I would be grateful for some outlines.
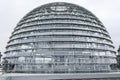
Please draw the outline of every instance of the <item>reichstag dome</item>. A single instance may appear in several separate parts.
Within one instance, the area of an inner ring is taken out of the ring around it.
[[[111,69],[110,65],[116,63],[116,58],[113,43],[109,34],[104,26],[98,18],[93,14],[89,11],[82,7],[74,4],[61,2],[56,2],[52,3],[46,4],[36,8],[23,17],[14,29],[6,47],[5,58],[8,62],[8,64],[13,64],[12,68],[8,69],[8,71],[17,72],[23,72],[54,73],[66,73],[93,72],[107,72],[111,71]]]

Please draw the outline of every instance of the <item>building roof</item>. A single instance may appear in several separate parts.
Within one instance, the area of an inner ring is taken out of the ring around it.
[[[40,6],[31,11],[24,17],[21,20],[17,25],[12,34],[6,48],[7,48],[6,54],[5,58],[14,66],[18,66],[14,68],[10,71],[23,72],[38,72],[43,73],[43,72],[47,73],[60,72],[58,73],[65,72],[67,73],[72,72],[88,72],[92,71],[97,72],[102,71],[109,71],[111,70],[110,65],[114,63],[116,63],[116,58],[115,54],[114,47],[109,34],[104,26],[99,20],[96,16],[86,9],[80,6],[74,4],[62,2],[54,2],[56,3],[51,3]]]

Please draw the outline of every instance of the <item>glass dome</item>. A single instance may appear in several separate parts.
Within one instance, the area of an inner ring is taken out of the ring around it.
[[[110,38],[109,34],[104,26],[94,14],[84,8],[74,4],[61,2],[54,2],[56,3],[51,3],[43,5],[33,10],[23,17],[17,25],[12,33],[12,34],[6,48],[7,49],[5,53],[6,55],[5,59],[8,61],[8,64],[12,65],[12,69],[8,69],[8,72],[12,71],[13,72],[29,72],[50,73],[58,73],[85,72],[100,72],[109,71],[111,70],[110,65],[116,63],[116,59],[113,43]]]

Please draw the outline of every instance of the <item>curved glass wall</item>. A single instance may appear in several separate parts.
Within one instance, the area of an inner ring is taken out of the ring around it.
[[[11,36],[7,46],[6,49],[6,55],[5,59],[7,60],[9,65],[12,65],[12,69],[8,69],[8,72],[33,72],[48,73],[52,73],[59,72],[57,73],[65,72],[63,73],[74,72],[99,72],[110,71],[110,65],[116,63],[114,47],[108,32],[101,22],[92,13],[85,9],[79,6],[72,4],[59,2],[61,3],[52,3],[41,6],[35,9],[30,12],[24,17],[22,19],[17,25],[14,30]]]

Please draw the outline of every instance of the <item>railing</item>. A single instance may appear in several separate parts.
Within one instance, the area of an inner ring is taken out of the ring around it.
[[[70,63],[68,64],[61,62],[59,63],[22,63],[20,64],[16,63],[12,64],[12,63],[5,64],[2,66],[3,70],[2,72],[5,73],[74,73],[89,72],[109,72],[110,70],[110,69],[109,65],[99,64],[100,65],[96,64],[90,64],[92,65],[88,64],[83,63],[85,64]]]

